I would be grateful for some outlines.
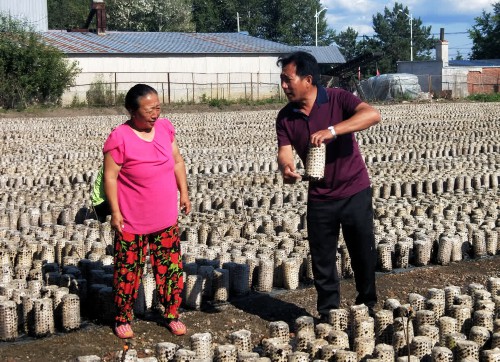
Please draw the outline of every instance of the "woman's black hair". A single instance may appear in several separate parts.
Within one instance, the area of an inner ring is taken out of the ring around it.
[[[152,87],[145,84],[137,84],[130,88],[125,97],[125,108],[130,112],[134,112],[138,110],[139,106],[139,98],[140,98],[152,93],[157,94],[157,91]]]
[[[302,51],[298,51],[285,55],[283,55],[278,58],[277,65],[283,68],[289,64],[293,62],[296,66],[296,74],[301,77],[312,75],[312,85],[318,85],[320,78],[320,73],[318,64],[314,56],[307,52]]]

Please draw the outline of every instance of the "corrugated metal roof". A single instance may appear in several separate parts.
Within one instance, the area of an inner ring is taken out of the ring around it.
[[[483,60],[450,60],[449,62],[449,66],[454,66],[473,67],[499,67],[500,65],[500,59],[485,59]]]
[[[302,46],[299,47],[310,52],[316,59],[319,64],[339,64],[347,62],[344,57],[340,52],[337,46]]]
[[[41,34],[46,42],[67,54],[204,54],[208,53],[215,54],[280,54],[294,52],[298,48],[238,33],[187,33],[165,32],[116,32],[110,31],[101,36],[91,32],[84,33],[80,32],[49,31]]]

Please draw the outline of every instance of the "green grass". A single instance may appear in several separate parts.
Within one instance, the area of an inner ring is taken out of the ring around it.
[[[476,94],[473,94],[467,97],[466,98],[466,99],[471,101],[486,102],[500,102],[500,93],[478,94],[480,93]]]
[[[220,99],[212,99],[208,100],[205,96],[200,99],[200,103],[209,105],[210,107],[219,108],[219,109],[233,105],[258,106],[275,104],[279,105],[283,105],[287,102],[283,99],[279,99],[278,97],[273,97],[262,99],[257,100],[253,100],[242,98],[234,100]]]

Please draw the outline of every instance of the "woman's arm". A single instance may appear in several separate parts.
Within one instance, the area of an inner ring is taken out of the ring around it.
[[[123,226],[123,218],[120,211],[118,201],[117,179],[121,167],[114,161],[109,152],[104,154],[104,188],[107,199],[110,207],[111,213],[111,226],[121,234]]]
[[[174,172],[178,189],[180,193],[180,197],[179,204],[180,208],[186,215],[190,213],[191,209],[191,203],[189,199],[186,173],[185,164],[175,140],[174,140],[172,144],[172,150],[175,164],[174,168]]]

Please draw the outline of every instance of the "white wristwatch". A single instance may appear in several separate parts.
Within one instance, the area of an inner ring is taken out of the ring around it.
[[[329,126],[328,129],[332,133],[333,137],[333,139],[336,139],[337,137],[336,130],[335,132],[334,126]]]

